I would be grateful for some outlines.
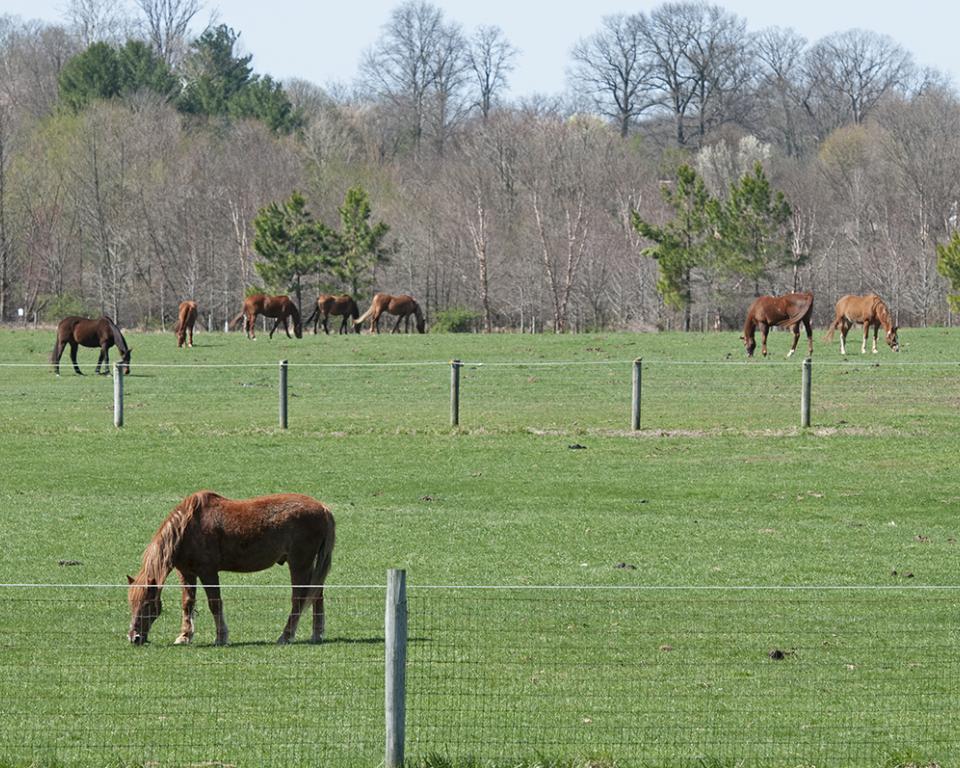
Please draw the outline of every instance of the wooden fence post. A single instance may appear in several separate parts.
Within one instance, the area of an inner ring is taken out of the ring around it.
[[[632,389],[632,407],[631,424],[634,431],[640,430],[641,418],[641,380],[642,358],[637,358],[634,362],[633,366]]]
[[[460,383],[460,369],[462,364],[460,360],[454,359],[451,363],[450,396],[450,418],[451,426],[455,427],[459,425],[459,405]]]
[[[806,428],[811,426],[811,389],[812,367],[812,359],[808,357],[803,360],[802,367],[801,419],[801,427]]]
[[[123,372],[122,363],[117,362],[114,367],[114,421],[115,427],[119,428],[123,427],[124,422],[123,393]]]
[[[385,756],[385,768],[402,768],[404,761],[405,725],[405,676],[407,633],[407,608],[404,570],[389,569],[387,575],[385,622],[385,723],[386,733]]]
[[[288,429],[288,398],[287,394],[288,368],[288,360],[282,360],[279,364],[279,425],[281,429]]]

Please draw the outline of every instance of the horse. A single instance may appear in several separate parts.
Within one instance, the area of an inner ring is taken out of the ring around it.
[[[899,352],[898,329],[893,322],[886,304],[878,295],[871,293],[866,295],[844,295],[837,303],[835,309],[835,318],[824,337],[824,341],[831,342],[834,332],[839,328],[841,332],[840,345],[840,354],[846,355],[845,339],[850,328],[857,323],[863,323],[863,336],[860,354],[866,354],[866,343],[871,325],[873,329],[872,353],[878,354],[877,338],[880,325],[884,328],[886,342],[895,352]]]
[[[395,296],[384,293],[376,293],[368,310],[358,318],[354,320],[354,324],[358,329],[367,318],[371,317],[371,331],[379,334],[379,318],[385,312],[396,315],[398,319],[392,330],[393,334],[399,332],[400,321],[405,321],[405,331],[409,333],[410,315],[415,315],[418,333],[425,333],[425,320],[418,303],[410,295],[399,295]]]
[[[242,310],[230,323],[230,328],[235,328],[241,320],[246,319],[246,330],[248,338],[255,340],[255,321],[258,314],[277,319],[268,335],[271,339],[274,332],[282,321],[286,336],[291,339],[287,321],[287,317],[292,317],[294,325],[294,333],[298,339],[302,338],[302,326],[300,314],[295,303],[286,295],[267,296],[263,294],[254,294],[246,297]]]
[[[328,320],[329,315],[341,316],[342,320],[339,333],[348,333],[348,317],[355,319],[359,317],[359,309],[354,299],[345,293],[338,296],[326,294],[321,294],[317,299],[314,311],[306,320],[304,324],[308,325],[313,321],[313,334],[317,333],[318,323],[322,322],[325,333],[329,335]],[[355,326],[355,330],[359,333],[359,328]]]
[[[60,321],[57,327],[55,346],[51,358],[56,375],[60,375],[60,359],[66,345],[70,345],[70,357],[76,374],[83,375],[77,364],[77,350],[80,345],[87,347],[100,347],[100,352],[95,372],[100,375],[102,363],[104,376],[109,374],[109,348],[115,345],[120,353],[123,372],[128,375],[130,371],[131,350],[118,326],[108,316],[102,316],[96,320],[75,316],[69,316]]]
[[[792,328],[793,341],[787,357],[794,355],[799,339],[800,323],[804,326],[808,341],[808,356],[812,356],[813,346],[811,319],[814,295],[811,291],[802,293],[790,293],[780,296],[760,296],[753,301],[747,311],[742,338],[748,356],[752,357],[756,346],[754,331],[759,326],[762,338],[762,355],[767,356],[767,339],[768,331],[771,326],[784,326]]]
[[[190,644],[194,635],[194,612],[197,579],[202,582],[216,627],[215,645],[227,645],[228,631],[224,616],[218,576],[220,571],[249,572],[263,570],[275,564],[288,564],[292,588],[292,609],[277,643],[286,644],[294,639],[300,617],[310,603],[313,607],[313,628],[311,642],[321,642],[324,631],[324,608],[323,585],[330,569],[335,539],[335,525],[332,513],[324,504],[308,496],[297,494],[278,494],[243,500],[231,500],[210,491],[198,491],[185,498],[168,515],[143,553],[141,569],[136,577],[128,577],[128,600],[131,612],[128,640],[135,645],[146,643],[151,626],[162,611],[161,594],[165,580],[171,570],[177,569],[182,586],[182,626],[174,644]]]
[[[174,327],[174,332],[177,336],[177,347],[181,349],[186,341],[189,348],[193,348],[193,331],[197,316],[197,302],[190,300],[186,300],[179,303],[178,315],[178,319]],[[189,340],[187,340],[189,334]]]

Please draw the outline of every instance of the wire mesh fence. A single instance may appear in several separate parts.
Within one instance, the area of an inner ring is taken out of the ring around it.
[[[960,762],[960,684],[957,680],[960,588],[473,588],[409,587],[406,754],[410,764],[511,765],[538,759],[624,766],[781,765],[951,765]],[[274,646],[288,604],[285,588],[223,587],[232,646],[212,647],[212,619],[200,614],[194,646],[172,646],[179,624],[176,589],[169,585],[164,613],[153,628],[149,646],[133,648],[125,639],[128,616],[122,588],[3,586],[0,594],[0,763],[51,765],[376,765],[382,763],[384,738],[384,589],[332,586],[327,593],[327,641],[322,645]]]
[[[484,363],[465,361],[460,369],[459,425],[462,429],[497,431],[630,431],[633,361]],[[289,364],[287,402],[290,428],[306,431],[333,432],[433,431],[450,429],[451,376],[449,362],[399,364]],[[769,361],[700,363],[650,360],[642,363],[641,428],[648,431],[697,430],[701,432],[791,430],[800,425],[801,364]],[[196,426],[212,430],[270,430],[278,427],[279,370],[276,365],[141,366],[124,382],[125,425],[130,429],[155,428],[170,431]],[[812,426],[822,428],[919,430],[958,418],[960,399],[960,363],[814,362],[812,370]],[[112,425],[113,387],[104,377],[56,377],[38,366],[0,366],[0,397],[11,405],[0,416],[0,428],[28,423],[35,429],[69,426],[76,429],[98,429]]]

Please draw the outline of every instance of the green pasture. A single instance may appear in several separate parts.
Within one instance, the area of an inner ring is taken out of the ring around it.
[[[0,744],[0,766],[201,765],[377,765],[383,756],[383,585],[387,568],[406,568],[410,600],[407,751],[411,765],[875,766],[960,764],[959,591],[960,330],[906,329],[900,352],[847,356],[815,339],[812,428],[800,429],[801,361],[785,359],[789,335],[771,334],[771,359],[746,361],[737,334],[456,335],[306,336],[301,340],[197,332],[195,348],[178,350],[172,335],[127,332],[134,368],[125,379],[125,427],[114,428],[112,378],[92,376],[97,350],[81,350],[77,377],[65,355],[60,378],[48,366],[53,330],[0,330],[0,534]],[[291,490],[316,496],[334,508],[338,535],[328,596],[326,644],[274,646],[289,605],[286,569],[222,577],[232,646],[215,649],[209,612],[199,611],[195,645],[175,648],[179,593],[173,576],[148,647],[128,645],[125,576],[136,572],[144,546],[177,500],[202,487],[237,497]],[[630,431],[632,360],[642,358],[642,430]],[[278,361],[289,360],[289,429],[278,428]],[[450,427],[450,366],[462,359],[460,428]]]

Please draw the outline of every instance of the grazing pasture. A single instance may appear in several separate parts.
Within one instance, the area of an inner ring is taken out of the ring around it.
[[[815,334],[812,428],[799,430],[800,362],[785,362],[789,334],[770,334],[770,359],[746,361],[738,334],[611,334],[568,336],[374,335],[247,341],[242,334],[197,334],[193,350],[176,349],[167,335],[125,332],[139,359],[126,383],[126,427],[112,426],[112,384],[101,377],[54,376],[48,363],[53,331],[0,331],[0,362],[37,365],[0,367],[0,514],[3,535],[0,586],[0,765],[372,765],[383,758],[383,585],[387,567],[407,568],[410,600],[407,755],[417,765],[915,765],[960,762],[960,557],[960,331],[908,329],[900,333],[901,353],[842,357]],[[326,592],[326,644],[273,645],[290,595],[287,568],[221,576],[230,622],[231,646],[216,648],[211,614],[199,603],[193,646],[173,646],[179,621],[176,584],[169,581],[163,613],[144,648],[129,644],[125,576],[136,572],[144,545],[176,502],[200,487],[237,498],[292,491],[324,500],[337,518],[337,544]],[[631,360],[643,357],[642,431],[629,430]],[[289,430],[277,428],[277,360],[290,360]],[[449,365],[463,360],[460,429],[449,427]]]

